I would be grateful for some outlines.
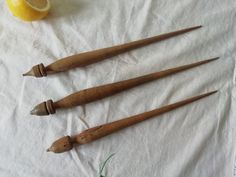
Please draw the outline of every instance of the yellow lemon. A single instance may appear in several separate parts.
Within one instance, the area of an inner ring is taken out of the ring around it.
[[[48,13],[50,8],[50,4],[49,0],[6,0],[8,6],[13,15],[23,20],[28,21],[32,21],[39,20],[47,16]]]

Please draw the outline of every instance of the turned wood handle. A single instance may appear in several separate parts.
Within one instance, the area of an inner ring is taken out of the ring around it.
[[[55,113],[57,109],[61,109],[68,108],[76,106],[81,105],[107,97],[134,87],[143,84],[157,79],[162,78],[171,74],[175,74],[175,73],[189,69],[218,59],[219,58],[214,58],[212,59],[204,60],[202,61],[174,68],[155,73],[149,74],[139,77],[127,80],[100,86],[96,87],[89,88],[78,92],[76,92],[63,98],[62,99],[55,102],[54,103],[51,99],[46,102],[41,103],[34,108],[31,112],[31,114],[36,115],[46,115],[53,114]]]
[[[166,39],[185,33],[192,31],[201,27],[203,26],[196,26],[194,27],[188,28],[168,33],[148,38],[135,41],[111,47],[96,50],[75,55],[63,58],[45,67],[42,63],[38,65],[33,66],[31,70],[23,75],[23,76],[27,76],[44,77],[50,74],[56,73],[69,70],[77,67],[81,67],[89,65],[103,60],[120,54],[131,50],[135,49]]]
[[[124,44],[106,48],[97,50],[91,52],[87,52],[67,57],[57,61],[53,63],[47,67],[48,71],[55,72],[59,72],[68,70],[73,68],[86,66],[103,60],[120,54],[131,50],[145,46],[151,44],[155,42],[161,41],[165,39],[191,31],[199,28],[202,26],[196,26],[198,27],[194,27],[168,33],[148,38],[135,41]]]
[[[133,116],[119,120],[109,123],[98,126],[88,129],[77,135],[71,137],[69,136],[63,137],[53,143],[51,147],[47,150],[52,152],[59,153],[64,152],[72,149],[73,148],[73,144],[77,144],[79,145],[86,144],[101,138],[128,127],[141,122],[162,114],[173,110],[203,98],[213,94],[217,92],[218,91],[212,91],[214,92],[210,92],[200,95],[181,101],[150,111],[146,112]]]

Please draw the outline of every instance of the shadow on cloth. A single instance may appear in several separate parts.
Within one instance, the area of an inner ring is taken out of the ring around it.
[[[77,0],[79,1],[69,1],[65,0],[61,1],[53,0],[55,1],[51,1],[51,12],[50,10],[48,18],[67,18],[71,16],[75,16],[81,12],[85,6],[86,3],[83,1]]]

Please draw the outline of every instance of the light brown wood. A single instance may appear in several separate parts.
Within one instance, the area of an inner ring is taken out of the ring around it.
[[[63,58],[45,67],[42,63],[38,65],[33,66],[31,70],[24,74],[23,75],[23,76],[27,76],[44,77],[50,74],[66,71],[77,67],[81,67],[89,65],[103,60],[120,54],[125,52],[145,46],[150,44],[170,38],[178,35],[192,31],[201,27],[203,26],[196,26],[194,27],[188,28],[177,31],[172,32],[156,36],[144,39],[131,42],[124,44],[92,51],[79,54]]]
[[[166,70],[149,74],[139,77],[114,83],[109,84],[96,87],[89,88],[72,94],[65,97],[58,101],[54,102],[51,100],[38,104],[40,105],[35,106],[33,110],[32,109],[31,114],[40,116],[45,115],[53,114],[55,113],[57,109],[63,109],[81,105],[94,101],[110,96],[114,95],[115,94],[145,83],[156,80],[163,77],[195,67],[204,64],[208,63],[217,59],[219,58],[215,58],[211,59],[205,60],[198,62]]]
[[[217,92],[218,91],[215,91],[197,96],[178,102],[147,112],[116,121],[98,126],[88,129],[77,135],[70,137],[71,136],[66,136],[61,138],[54,142],[51,146],[47,151],[51,151],[55,153],[60,153],[71,150],[72,149],[74,144],[83,145],[81,144],[86,144],[101,138],[128,127],[141,122],[159,115],[173,110],[180,107],[198,100],[208,96]]]

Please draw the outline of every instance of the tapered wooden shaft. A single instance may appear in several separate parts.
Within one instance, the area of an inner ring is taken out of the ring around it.
[[[125,128],[141,122],[167,112],[168,112],[185,105],[193,102],[200,99],[208,96],[217,92],[218,91],[215,91],[197,96],[178,102],[147,112],[133,116],[123,119],[109,123],[92,128],[88,129],[77,135],[70,137],[71,136],[66,136],[61,138],[54,142],[50,148],[47,150],[52,152],[59,153],[64,152],[72,149],[73,148],[73,144],[77,144],[79,145],[89,143],[98,139],[116,132]]]
[[[81,105],[94,101],[113,95],[120,92],[134,87],[157,79],[162,78],[169,75],[195,67],[215,60],[219,58],[212,58],[214,59],[210,59],[198,62],[191,64],[185,65],[178,67],[158,72],[127,80],[100,86],[87,89],[77,92],[65,97],[62,99],[58,101],[54,102],[51,100],[41,103],[34,108],[31,112],[31,114],[40,116],[45,115],[54,114],[56,111],[56,109],[60,109],[73,107],[76,106]]]
[[[69,70],[77,67],[81,67],[86,66],[90,64],[98,62],[125,52],[156,42],[175,36],[194,30],[199,28],[202,26],[195,26],[197,27],[193,27],[172,32],[152,37],[132,42],[124,44],[92,51],[79,54],[63,58],[45,67],[42,63],[38,65],[36,65],[28,72],[22,75],[25,76],[29,76],[42,77],[46,76],[50,74],[56,73]]]

